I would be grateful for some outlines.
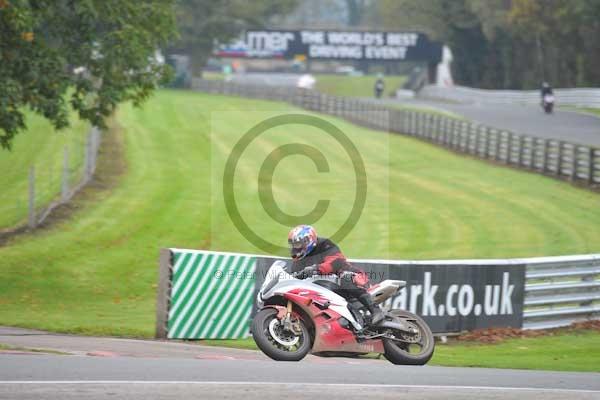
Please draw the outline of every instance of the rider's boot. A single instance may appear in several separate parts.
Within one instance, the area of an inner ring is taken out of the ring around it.
[[[364,292],[358,299],[369,311],[371,315],[371,325],[376,325],[380,323],[384,318],[383,312],[378,305],[374,303],[370,294]]]

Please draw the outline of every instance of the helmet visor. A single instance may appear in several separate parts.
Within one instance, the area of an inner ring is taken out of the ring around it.
[[[305,245],[304,241],[295,241],[289,240],[288,242],[290,249],[290,253],[292,258],[301,258],[304,254],[305,249]]]

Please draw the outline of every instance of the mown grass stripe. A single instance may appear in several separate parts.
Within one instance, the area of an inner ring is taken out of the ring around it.
[[[218,312],[219,320],[216,326],[208,331],[201,334],[201,338],[207,336],[211,338],[219,338],[219,334],[224,325],[228,321],[229,315],[234,311],[233,305],[235,303],[237,296],[230,302],[231,296],[235,293],[239,293],[239,289],[235,286],[231,286],[228,290],[227,296],[222,305],[222,308]],[[253,269],[253,262],[254,262],[252,257],[246,257],[243,265],[238,270],[245,274],[247,270],[249,274]]]
[[[207,289],[215,279],[213,275],[215,271],[219,269],[223,261],[224,255],[218,255],[208,267],[202,271],[200,282],[195,287],[191,299],[187,301],[184,309],[180,315],[180,323],[174,333],[176,337],[187,338],[186,333],[194,315],[202,306],[206,298],[209,294]]]

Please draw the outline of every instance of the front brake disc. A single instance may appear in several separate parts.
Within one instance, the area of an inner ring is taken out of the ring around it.
[[[285,346],[290,347],[296,345],[299,341],[300,337],[294,334],[294,332],[285,330],[280,323],[281,322],[274,317],[269,324],[268,329],[271,336],[276,342]]]

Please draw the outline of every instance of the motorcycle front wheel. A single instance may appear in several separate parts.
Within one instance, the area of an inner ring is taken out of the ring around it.
[[[433,355],[435,343],[431,330],[424,320],[420,317],[407,311],[401,310],[393,310],[388,315],[395,319],[401,319],[415,329],[416,333],[410,334],[399,331],[395,331],[391,332],[392,338],[384,338],[383,343],[385,352],[384,357],[394,364],[401,365],[423,365],[427,363]]]
[[[285,329],[281,323],[277,318],[277,310],[273,308],[265,308],[257,312],[252,321],[252,334],[255,342],[262,352],[272,359],[279,361],[298,361],[304,358],[308,354],[311,349],[311,343],[310,334],[304,322],[300,319],[298,323],[301,333],[299,334]]]

